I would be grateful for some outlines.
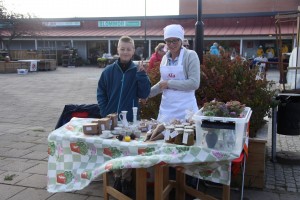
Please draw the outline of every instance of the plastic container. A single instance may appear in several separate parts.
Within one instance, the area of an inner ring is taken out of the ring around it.
[[[247,128],[252,112],[251,107],[245,107],[245,108],[242,114],[242,117],[238,118],[222,117],[204,116],[202,112],[203,108],[202,108],[192,117],[195,122],[196,126],[196,145],[201,147],[213,149],[223,151],[227,151],[239,155],[243,147],[246,137]]]
[[[24,75],[28,74],[28,69],[17,69],[17,73],[20,75]]]

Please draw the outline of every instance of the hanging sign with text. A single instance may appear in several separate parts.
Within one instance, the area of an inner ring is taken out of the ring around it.
[[[141,27],[141,21],[98,21],[98,27]]]

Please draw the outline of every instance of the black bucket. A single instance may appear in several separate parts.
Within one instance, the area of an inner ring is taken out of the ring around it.
[[[279,97],[280,102],[278,106],[277,121],[277,132],[278,134],[295,136],[296,135],[300,135],[300,96],[285,96],[285,95]]]

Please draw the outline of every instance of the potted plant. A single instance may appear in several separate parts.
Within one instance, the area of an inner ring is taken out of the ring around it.
[[[101,58],[97,58],[97,62],[100,68],[101,67],[102,68],[106,66],[108,61],[108,59],[103,57]]]
[[[257,132],[266,122],[264,118],[271,114],[271,108],[275,103],[273,99],[276,92],[270,89],[274,83],[266,80],[256,80],[257,70],[249,68],[249,63],[242,60],[238,57],[232,61],[227,58],[208,55],[204,57],[204,62],[201,66],[201,83],[200,87],[196,92],[198,103],[198,105],[202,106],[214,99],[225,102],[232,100],[239,101],[252,109],[252,114],[250,119],[249,144],[249,156],[247,160],[247,163],[245,179],[245,186],[257,187],[258,188],[263,188],[264,184],[264,180],[266,143],[266,139],[256,139]]]

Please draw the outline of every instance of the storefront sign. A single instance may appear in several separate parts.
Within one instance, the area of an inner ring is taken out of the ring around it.
[[[141,21],[98,21],[98,27],[140,27],[141,25]]]
[[[45,26],[52,27],[80,27],[81,23],[78,21],[74,22],[43,22],[44,27]]]

